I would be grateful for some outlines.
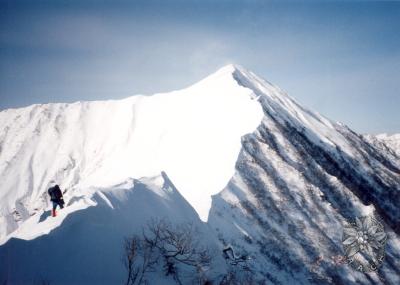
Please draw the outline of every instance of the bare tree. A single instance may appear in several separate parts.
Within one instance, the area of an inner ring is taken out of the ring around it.
[[[126,285],[134,284],[136,280],[139,273],[139,268],[137,267],[138,249],[138,245],[140,242],[139,238],[135,236],[134,236],[130,238],[126,238],[124,242],[124,251],[123,262],[125,267],[127,271],[127,278]]]
[[[135,235],[131,237],[126,239],[125,238],[124,249],[123,262],[125,267],[127,271],[127,276],[126,285],[142,284],[144,280],[146,273],[152,271],[154,266],[158,260],[158,255],[155,247],[151,244],[146,243],[143,239]]]
[[[152,222],[148,225],[148,229],[155,245],[167,259],[172,259],[183,264],[195,267],[199,265],[208,265],[210,261],[210,258],[207,250],[199,245],[199,241],[193,236],[197,232],[192,224],[181,224],[174,226],[163,220]],[[144,237],[147,242],[149,241],[149,237],[144,231]]]
[[[123,259],[125,267],[127,271],[127,278],[126,285],[142,284],[144,280],[146,273],[152,270],[157,263],[162,263],[166,276],[172,276],[178,284],[182,284],[181,279],[180,269],[185,267],[189,270],[195,270],[198,276],[204,279],[203,275],[210,263],[211,259],[207,249],[199,245],[199,241],[194,237],[196,233],[195,227],[191,224],[182,224],[174,226],[162,220],[152,220],[143,228],[141,237],[133,236],[125,241],[124,248],[124,255]]]
[[[197,233],[192,223],[182,224],[174,226],[162,220],[153,220],[148,225],[147,229],[142,232],[146,243],[154,245],[158,250],[164,262],[164,266],[165,274],[173,276],[173,277],[178,284],[181,284],[179,270],[179,265],[191,267],[195,269],[198,274],[201,274],[210,263],[211,259],[206,248],[200,246],[198,240],[193,236]]]

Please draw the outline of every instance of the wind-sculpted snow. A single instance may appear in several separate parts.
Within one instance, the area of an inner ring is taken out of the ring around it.
[[[193,86],[179,91],[149,96],[134,96],[123,100],[111,101],[79,102],[71,104],[55,104],[35,105],[25,108],[0,111],[0,179],[2,183],[0,190],[0,238],[9,234],[18,228],[19,224],[41,210],[49,206],[47,192],[49,180],[55,180],[63,189],[67,189],[67,196],[72,197],[83,194],[79,189],[87,189],[91,187],[106,187],[130,177],[136,178],[155,175],[163,171],[167,172],[184,196],[199,214],[202,219],[206,221],[211,202],[211,195],[219,192],[234,173],[234,166],[241,147],[240,137],[255,130],[262,117],[262,107],[251,97],[252,91],[239,86],[232,76],[234,66],[227,66]]]

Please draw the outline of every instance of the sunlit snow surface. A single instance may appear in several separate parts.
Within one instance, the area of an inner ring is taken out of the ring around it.
[[[49,181],[53,179],[60,183],[61,188],[66,189],[69,196],[80,195],[80,190],[92,187],[104,187],[124,181],[128,177],[140,177],[157,175],[162,171],[168,173],[183,195],[196,210],[202,219],[206,221],[211,202],[211,196],[222,190],[234,172],[234,166],[241,147],[240,140],[242,136],[253,131],[259,124],[263,115],[261,107],[257,101],[252,99],[252,90],[239,86],[232,76],[235,66],[227,66],[200,82],[186,89],[169,93],[150,96],[134,96],[120,101],[80,102],[69,104],[57,104],[35,105],[21,109],[11,109],[0,112],[0,124],[2,128],[0,135],[0,179],[2,183],[0,194],[2,220],[0,234],[2,236],[16,228],[7,216],[16,208],[23,221],[38,209],[46,207],[46,192]],[[8,223],[7,230],[3,225]]]
[[[388,146],[400,157],[400,134],[395,134],[391,135],[385,134],[380,134],[375,137],[378,139],[378,140],[383,142]]]
[[[48,240],[55,249],[64,236],[72,239],[66,244],[70,250],[78,242],[83,251],[95,255],[82,261],[108,267],[118,267],[117,254],[111,250],[118,247],[121,237],[131,231],[140,233],[140,226],[153,216],[194,223],[202,229],[204,241],[214,248],[216,261],[222,256],[221,248],[232,245],[237,253],[247,253],[255,278],[274,284],[353,284],[398,284],[400,280],[398,261],[400,257],[400,211],[400,161],[395,152],[375,139],[357,134],[343,124],[333,122],[303,107],[282,90],[239,66],[229,65],[189,88],[173,92],[148,96],[135,96],[119,101],[86,102],[40,105],[0,111],[0,178],[2,182],[0,197],[0,254],[7,257],[8,268],[0,273],[19,280],[21,274],[40,272],[47,262],[32,265],[30,257],[22,264],[26,271],[11,269],[22,262],[16,257],[31,249],[42,253]],[[363,275],[336,261],[342,255],[341,238],[342,225],[349,219],[372,214],[383,219],[388,237],[386,261],[378,274]],[[61,184],[68,206],[55,218],[49,217],[50,203],[46,192],[48,183],[53,178]],[[69,272],[71,282],[93,281],[108,284],[118,281],[123,273],[104,269],[95,273]],[[111,258],[108,264],[100,262],[102,245]],[[85,240],[99,235],[104,236],[86,248]],[[227,270],[220,264],[214,268],[219,277]],[[69,268],[75,269],[75,260],[69,260]],[[60,256],[54,264],[64,264]],[[89,226],[89,235],[84,234]]]

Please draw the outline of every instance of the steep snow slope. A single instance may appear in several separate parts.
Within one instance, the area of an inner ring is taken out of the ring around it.
[[[197,234],[210,250],[216,251],[216,239],[211,238],[209,229],[203,224],[194,210],[177,191],[166,174],[149,178],[130,179],[118,185],[105,189],[90,189],[91,195],[72,201],[70,206],[60,211],[60,216],[56,218],[51,218],[48,210],[40,215],[34,216],[24,223],[9,242],[0,248],[0,282],[8,284],[40,284],[45,281],[55,284],[124,284],[126,273],[121,260],[123,253],[123,239],[133,234],[141,234],[142,228],[152,219],[165,219],[179,223],[191,223],[197,230]],[[152,284],[174,284],[174,279],[164,276],[160,267],[160,271],[155,271],[145,277]],[[214,259],[213,266],[223,270],[220,265],[225,263],[221,259]],[[55,227],[60,221],[63,226]]]
[[[113,185],[129,177],[153,176],[162,171],[166,171],[183,195],[195,209],[203,220],[206,220],[211,203],[211,195],[220,191],[234,173],[234,166],[241,147],[240,140],[241,136],[254,130],[262,119],[262,107],[251,97],[252,91],[241,86],[231,77],[235,67],[231,65],[223,68],[195,85],[180,91],[150,96],[134,96],[120,101],[86,102],[79,102],[71,104],[57,104],[35,105],[25,108],[0,111],[0,178],[2,185],[0,192],[0,238],[17,229],[19,223],[47,206],[48,200],[46,192],[49,181],[53,179],[60,183],[62,188],[67,188],[69,198],[81,194],[80,189]]]
[[[253,260],[252,267],[260,279],[266,280],[274,284],[400,284],[399,260],[400,256],[400,210],[400,160],[391,152],[381,150],[345,126],[331,122],[317,114],[303,108],[283,92],[249,72],[235,71],[234,76],[240,84],[254,91],[263,107],[264,117],[260,125],[254,133],[245,136],[242,140],[242,149],[236,165],[236,173],[222,192],[214,196],[208,221],[224,244],[233,244],[238,251],[247,252]],[[341,245],[343,224],[347,221],[370,214],[374,214],[385,221],[389,237],[386,260],[378,275],[374,273],[362,274],[341,263],[341,258],[344,253]]]
[[[375,137],[380,141],[381,141],[394,150],[398,157],[399,156],[400,158],[400,134],[386,135],[388,134],[380,134]]]

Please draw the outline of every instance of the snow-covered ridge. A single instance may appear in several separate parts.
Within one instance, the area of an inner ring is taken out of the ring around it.
[[[3,183],[0,192],[0,237],[17,229],[18,223],[49,205],[46,192],[48,182],[53,179],[59,182],[69,197],[85,194],[82,189],[93,187],[107,187],[123,181],[128,177],[148,177],[164,171],[169,175],[183,195],[199,214],[202,219],[206,221],[211,204],[211,196],[222,190],[234,173],[234,168],[241,146],[241,137],[253,131],[261,124],[264,112],[272,114],[277,121],[288,122],[305,131],[310,139],[319,145],[339,148],[352,158],[354,150],[351,145],[337,129],[341,127],[320,115],[304,108],[282,90],[240,66],[230,64],[190,87],[177,91],[146,96],[139,95],[120,100],[35,105],[19,109],[10,109],[0,112],[0,124],[3,128],[0,132],[0,177]]]
[[[121,262],[123,240],[135,233],[139,234],[152,221],[172,221],[177,224],[191,224],[202,244],[216,251],[217,243],[210,230],[199,218],[195,211],[179,193],[166,174],[162,173],[153,177],[149,177],[138,179],[130,179],[108,188],[98,189],[87,189],[92,194],[69,201],[69,205],[59,212],[57,218],[52,218],[49,211],[31,217],[15,232],[10,236],[10,240],[0,247],[0,259],[3,263],[0,267],[0,280],[9,284],[31,284],[32,280],[47,280],[57,284],[124,284],[126,273]],[[161,266],[150,273],[146,278],[150,284],[174,284],[172,277],[166,277]],[[223,262],[222,258],[216,258],[213,265]],[[59,270],[48,270],[52,266]]]
[[[394,134],[390,135],[383,133],[385,134],[382,134],[376,135],[376,138],[380,141],[384,143],[388,146],[395,151],[395,152],[400,158],[400,134]]]
[[[252,269],[260,275],[259,280],[273,284],[399,284],[400,272],[397,265],[400,251],[400,213],[397,206],[400,202],[400,159],[386,147],[382,148],[341,123],[334,123],[317,114],[306,109],[279,89],[251,74],[238,73],[234,76],[240,84],[253,90],[263,108],[264,118],[256,131],[242,138],[242,149],[237,161],[235,174],[223,191],[214,196],[208,222],[224,244],[234,244],[253,258]],[[373,272],[368,274],[360,273],[343,263],[342,230],[346,222],[366,215],[373,215],[384,221],[386,231],[389,236],[385,263],[379,271],[379,275]]]
[[[234,172],[234,166],[241,147],[240,140],[242,136],[255,130],[261,121],[263,115],[261,105],[252,97],[253,91],[239,85],[232,75],[236,67],[230,64],[196,84],[183,90],[149,96],[134,96],[120,100],[33,105],[25,108],[3,110],[0,114],[0,178],[2,185],[0,192],[0,237],[15,230],[21,222],[49,205],[46,190],[50,180],[55,179],[63,189],[67,189],[67,196],[72,197],[86,193],[81,192],[92,187],[106,187],[120,182],[129,177],[148,177],[164,171],[169,175],[183,195],[196,210],[202,219],[206,221],[211,202],[211,195],[222,190]]]
[[[83,191],[85,195],[79,196],[75,196],[66,200],[66,207],[58,212],[57,218],[53,219],[50,215],[50,211],[43,211],[37,215],[33,215],[26,220],[19,228],[4,239],[0,239],[0,245],[12,238],[27,240],[32,240],[41,236],[49,233],[61,225],[67,217],[75,212],[84,210],[90,207],[95,207],[99,206],[109,208],[113,210],[120,208],[121,206],[128,207],[134,207],[126,202],[132,199],[131,195],[135,197],[135,203],[144,205],[131,210],[135,212],[141,210],[141,214],[137,213],[131,217],[131,225],[143,223],[145,217],[157,216],[161,218],[168,213],[161,213],[159,208],[156,212],[151,210],[145,213],[144,209],[146,204],[151,209],[153,203],[167,204],[168,203],[177,203],[174,207],[179,214],[174,215],[174,220],[178,220],[184,217],[194,219],[199,219],[192,207],[191,208],[180,194],[164,172],[160,174],[152,177],[143,177],[139,179],[134,179],[130,178],[120,183],[104,188],[96,188],[92,187]],[[128,217],[130,213],[125,213]]]

